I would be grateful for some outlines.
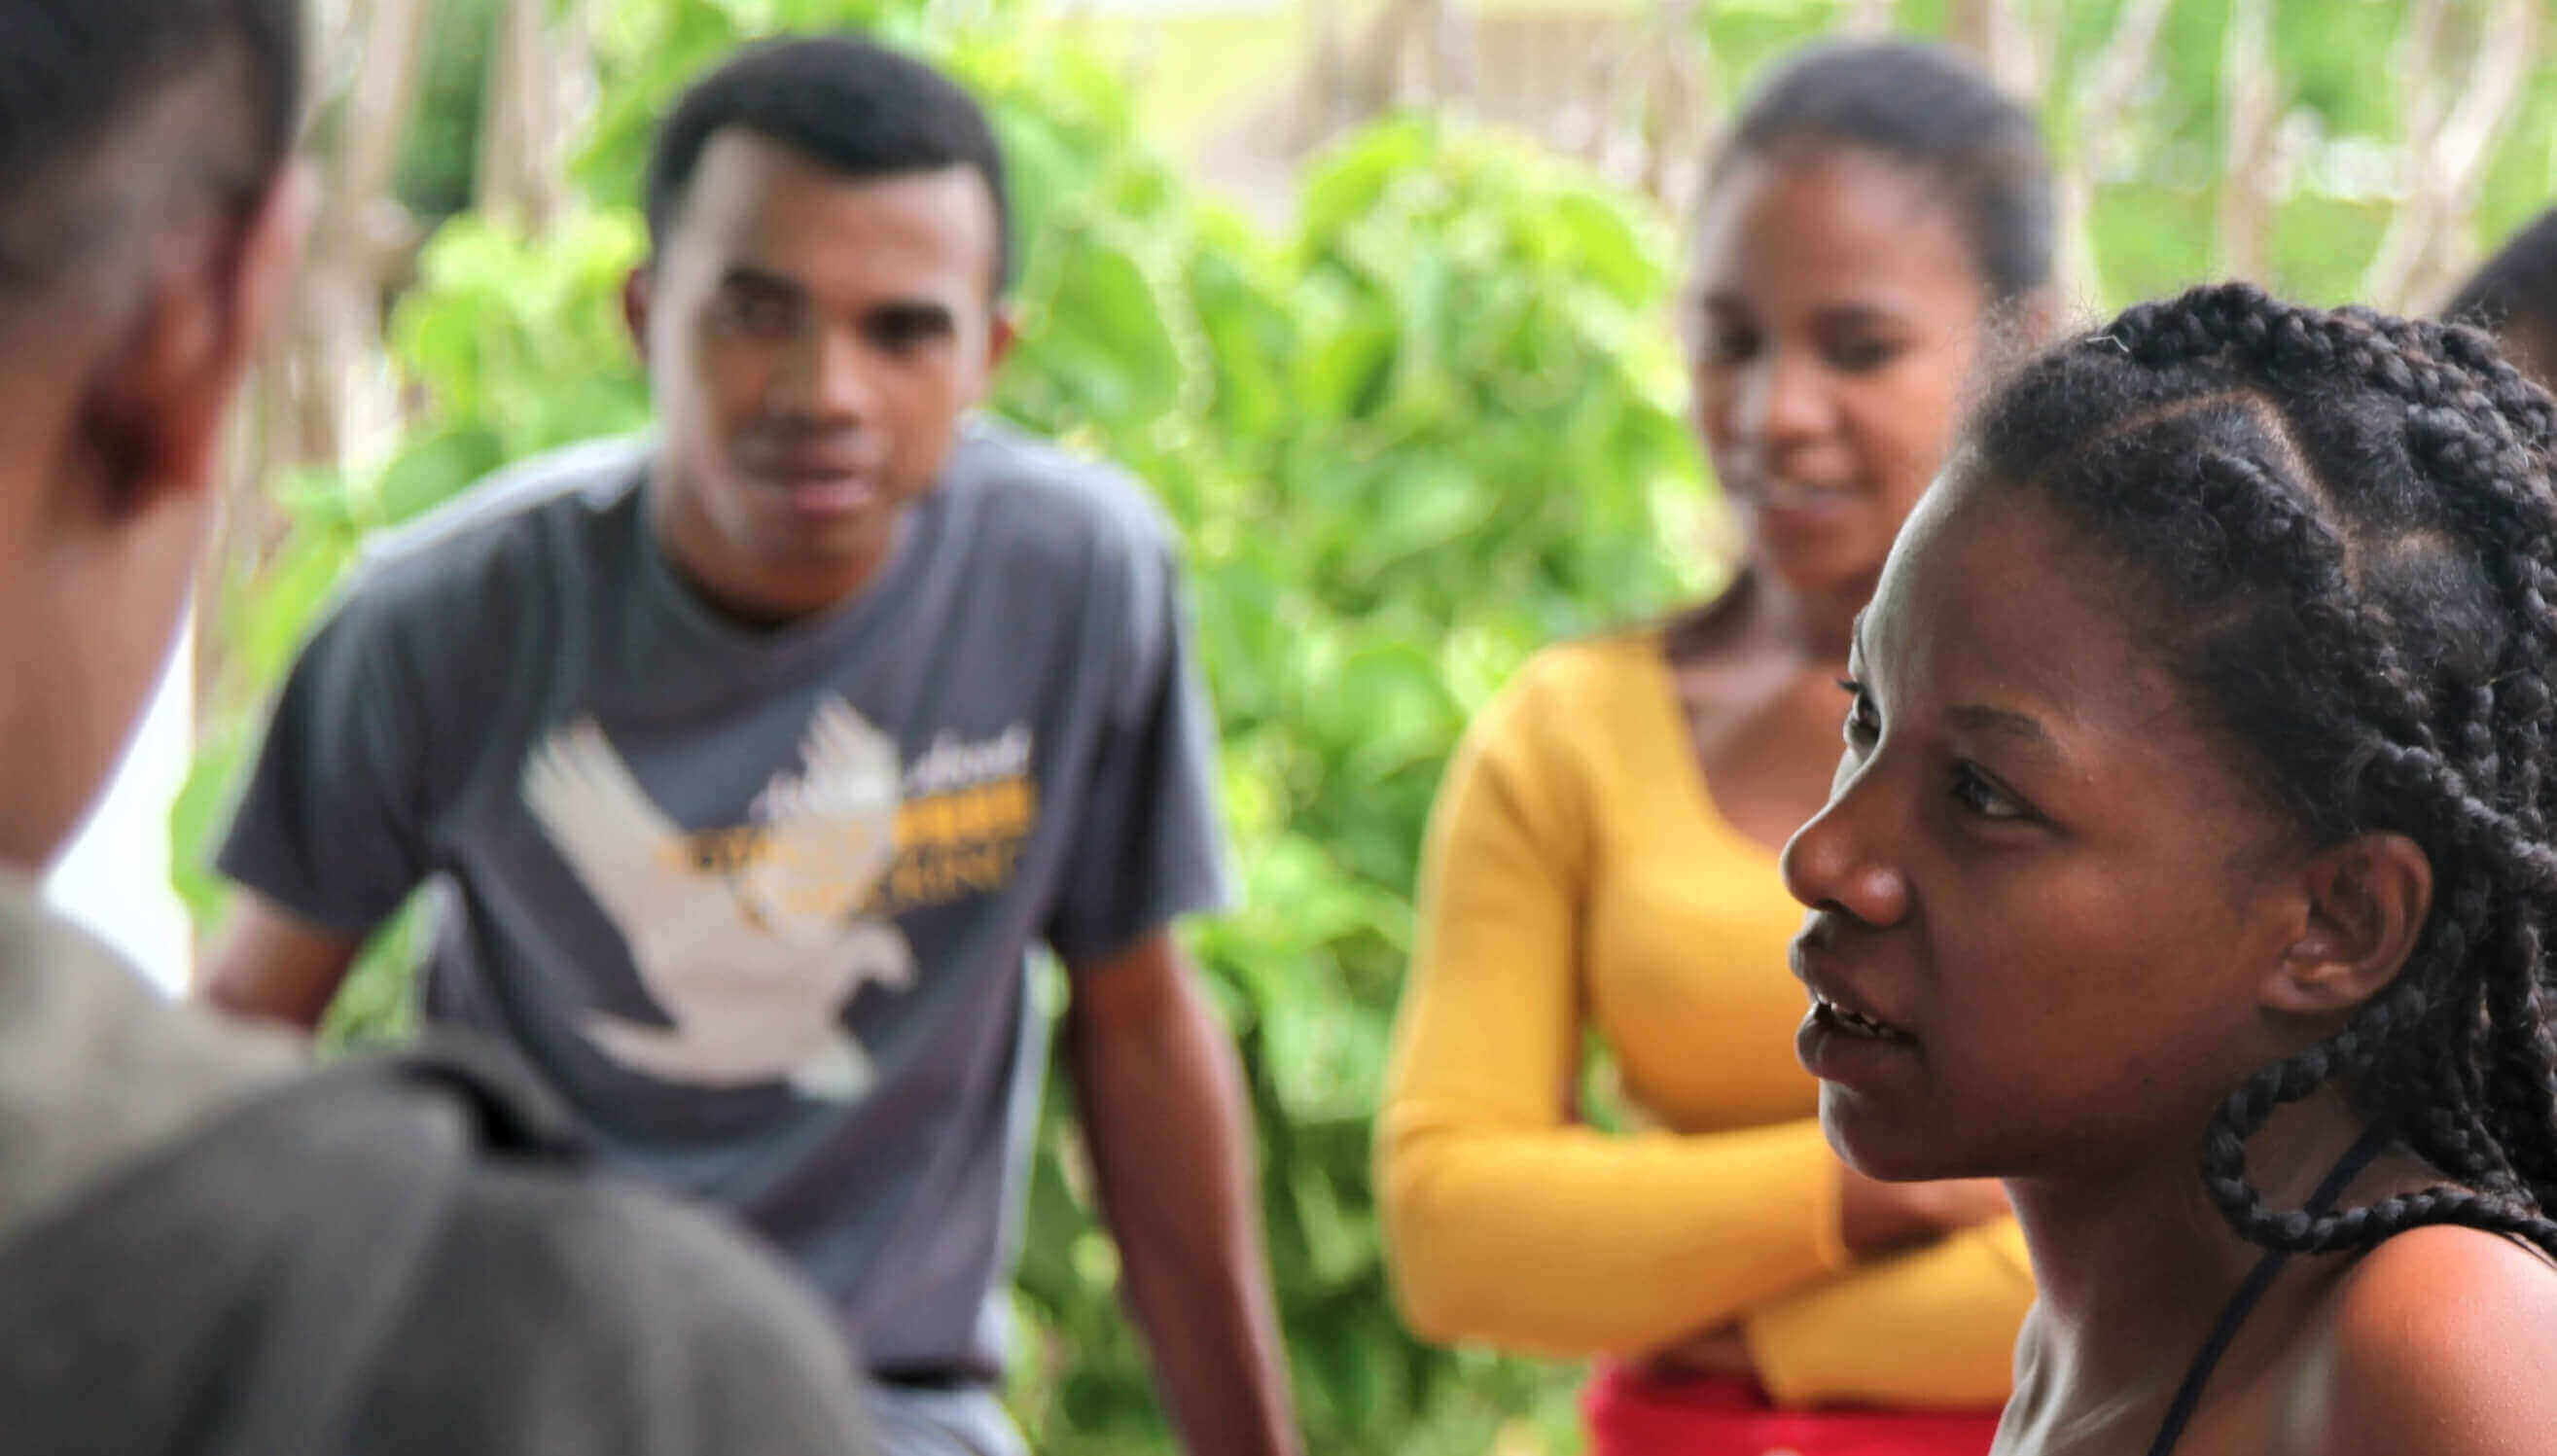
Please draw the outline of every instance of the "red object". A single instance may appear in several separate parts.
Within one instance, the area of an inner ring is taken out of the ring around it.
[[[1590,1433],[1589,1456],[1985,1456],[1998,1425],[1997,1412],[1870,1409],[1787,1410],[1775,1406],[1755,1381],[1742,1377],[1656,1375],[1625,1365],[1604,1365],[1582,1393],[1582,1409]]]

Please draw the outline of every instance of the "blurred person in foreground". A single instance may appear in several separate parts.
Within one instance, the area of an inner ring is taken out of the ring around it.
[[[374,928],[429,877],[452,889],[424,984],[429,1019],[492,1031],[522,1053],[612,1164],[730,1209],[794,1258],[868,1360],[882,1442],[895,1453],[1018,1451],[1001,1400],[1010,1268],[1049,1035],[1024,960],[1041,943],[1065,963],[1064,1048],[1101,1194],[1174,1424],[1195,1451],[1281,1453],[1294,1441],[1256,1216],[1250,1136],[1233,1051],[1172,926],[1224,896],[1209,719],[1188,649],[1172,535],[1136,481],[974,414],[1013,336],[1002,297],[1012,267],[1003,165],[978,103],[923,64],[852,38],[797,38],[748,48],[695,85],[662,124],[646,185],[653,253],[627,284],[627,317],[649,367],[658,434],[583,446],[506,471],[373,555],[293,668],[220,863],[247,890],[204,989],[218,1006],[310,1025]]]
[[[0,0],[0,714],[10,747],[0,771],[0,1445],[13,1452],[268,1453],[296,1452],[789,1453],[863,1450],[857,1380],[821,1310],[771,1261],[702,1215],[578,1173],[546,1104],[464,1048],[307,1071],[301,1039],[162,1002],[103,949],[40,908],[28,887],[73,831],[122,744],[171,647],[211,507],[222,427],[262,325],[282,294],[309,196],[289,156],[297,111],[301,14],[295,0]]]
[[[1852,44],[1811,51],[1781,67],[1745,105],[1703,191],[1687,313],[1698,422],[1714,472],[1746,531],[1747,555],[1730,590],[1665,624],[1551,648],[1534,660],[1474,726],[1441,788],[1420,884],[1420,932],[1379,1133],[1390,1255],[1405,1312],[1424,1337],[1603,1359],[1584,1402],[1595,1452],[1981,1452],[1989,1443],[2031,1284],[2025,1252],[1994,1183],[1882,1184],[1844,1165],[1821,1138],[1816,1089],[1791,1049],[1805,1005],[1785,949],[1802,916],[1777,874],[1777,850],[1826,799],[1849,634],[1899,526],[1940,466],[1964,385],[2004,332],[2035,330],[2051,307],[2052,204],[2046,157],[2028,116],[1947,53],[1908,44]],[[1592,1034],[1651,1128],[1620,1136],[1578,1124],[1574,1095]]]
[[[2494,334],[2507,359],[2544,386],[2557,380],[2557,208],[2543,212],[2517,232],[2464,284],[2441,315],[2445,320],[2472,325]]]

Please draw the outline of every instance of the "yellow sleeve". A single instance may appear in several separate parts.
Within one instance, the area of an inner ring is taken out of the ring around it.
[[[1839,1170],[1814,1121],[1720,1133],[1617,1135],[1570,1125],[1566,1098],[1580,1059],[1579,912],[1589,837],[1584,781],[1569,771],[1570,704],[1554,704],[1557,731],[1540,735],[1531,681],[1496,703],[1459,751],[1434,811],[1422,871],[1414,962],[1402,1005],[1378,1134],[1386,1245],[1401,1309],[1415,1332],[1436,1341],[1478,1340],[1521,1351],[1567,1355],[1655,1348],[1836,1272],[1848,1263],[1838,1233]]]
[[[1847,1401],[1900,1407],[1990,1408],[2003,1402],[2009,1394],[2017,1330],[2034,1297],[2029,1257],[2013,1219],[1970,1230],[1923,1250],[1876,1262],[1798,1294],[1751,1310],[1743,1328],[1762,1383],[1779,1403],[1795,1406]]]

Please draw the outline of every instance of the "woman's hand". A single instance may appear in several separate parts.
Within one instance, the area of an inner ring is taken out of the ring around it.
[[[1842,1167],[1840,1210],[1841,1237],[1850,1254],[1862,1258],[1932,1243],[1946,1236],[2002,1217],[2011,1210],[2002,1185],[1992,1178],[1890,1184],[1869,1177],[1850,1167]]]

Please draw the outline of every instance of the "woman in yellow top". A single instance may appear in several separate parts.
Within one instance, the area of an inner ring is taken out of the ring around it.
[[[1597,1456],[1684,1452],[1980,1452],[1987,1446],[2031,1287],[2025,1253],[1993,1183],[1882,1184],[1845,1168],[1823,1140],[1793,1035],[1809,1004],[1785,958],[1802,913],[1780,884],[1775,853],[1827,799],[1849,635],[1897,529],[1940,465],[1963,386],[2002,331],[2031,328],[2046,308],[2053,225],[2047,163],[2031,120],[1971,70],[1930,47],[1863,43],[1816,50],[1786,65],[1746,105],[1704,189],[1689,305],[1697,417],[1717,479],[1747,530],[1748,560],[1730,592],[1668,624],[1544,652],[1474,727],[1442,786],[1421,877],[1420,934],[1378,1135],[1389,1251],[1405,1316],[1424,1338],[1608,1358],[1587,1401]],[[1592,1033],[1657,1130],[1620,1136],[1575,1124],[1573,1089]]]

